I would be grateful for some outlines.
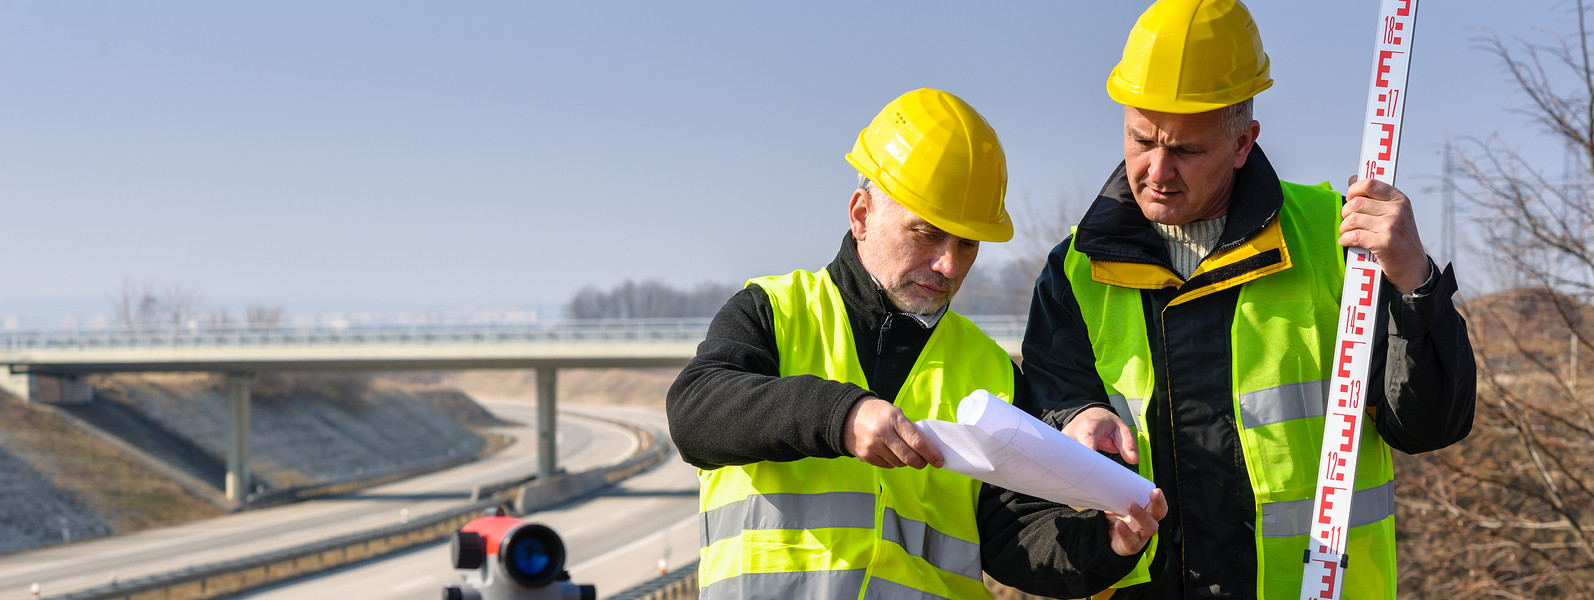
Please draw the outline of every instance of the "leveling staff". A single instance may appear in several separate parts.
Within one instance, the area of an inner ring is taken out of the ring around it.
[[[1457,288],[1451,268],[1439,271],[1423,252],[1408,197],[1390,185],[1370,179],[1349,186],[1346,199],[1327,187],[1281,182],[1259,145],[1251,98],[1273,84],[1258,30],[1245,6],[1236,0],[1162,0],[1149,8],[1131,30],[1122,58],[1106,82],[1110,97],[1124,105],[1124,160],[1071,236],[1053,250],[1036,286],[1022,354],[1032,401],[1057,403],[1049,419],[1067,423],[1064,432],[1101,450],[1120,453],[1167,493],[1170,512],[1140,563],[1111,598],[1299,598],[1322,433],[1324,408],[1344,272],[1344,245],[1366,248],[1376,256],[1385,274],[1365,405],[1375,430],[1362,435],[1348,546],[1345,598],[1395,598],[1395,573],[1391,448],[1410,453],[1434,450],[1461,440],[1470,430],[1474,410],[1475,366],[1464,323],[1449,299]]]
[[[888,105],[860,135],[848,159],[863,179],[848,201],[850,229],[835,260],[822,270],[755,279],[720,310],[697,354],[668,392],[671,434],[685,460],[700,468],[703,545],[699,579],[702,598],[990,598],[981,580],[982,569],[1006,584],[1047,596],[1074,597],[1103,589],[1126,574],[1166,508],[1158,492],[1124,516],[1080,518],[1069,508],[990,487],[940,467],[944,460],[913,422],[927,417],[955,422],[958,401],[979,388],[1011,400],[1016,372],[1008,353],[948,305],[973,263],[981,242],[1010,240],[1013,228],[1003,204],[1006,182],[1005,155],[993,130],[969,105],[947,92],[924,89],[906,93]]]

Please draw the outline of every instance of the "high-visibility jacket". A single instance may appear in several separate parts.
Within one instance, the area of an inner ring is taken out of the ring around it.
[[[1145,313],[1141,289],[1177,287],[1182,291],[1162,311],[1224,289],[1241,286],[1227,347],[1214,340],[1169,340],[1162,343],[1211,343],[1213,348],[1230,352],[1233,412],[1254,501],[1258,597],[1271,599],[1299,597],[1324,425],[1325,405],[1344,268],[1344,252],[1337,244],[1341,198],[1326,186],[1307,186],[1281,182],[1284,202],[1280,213],[1258,234],[1239,245],[1215,251],[1184,282],[1160,266],[1125,262],[1093,261],[1070,245],[1064,268],[1088,331],[1097,370],[1115,409],[1137,434],[1141,475],[1155,481],[1146,403],[1151,397],[1180,402],[1177,388],[1159,396],[1146,319],[1163,317]],[[1361,438],[1348,545],[1345,598],[1394,598],[1396,573],[1391,455],[1388,447],[1368,419]],[[1160,535],[1153,539],[1137,568],[1115,588],[1147,582]]]
[[[789,462],[766,461],[699,471],[701,540],[700,597],[708,600],[732,598],[990,598],[983,584],[976,513],[980,481],[942,469],[879,469],[852,457],[829,458],[807,458]],[[860,366],[842,298],[826,270],[755,279],[748,284],[762,286],[771,303],[781,376],[811,375],[867,387],[867,378]],[[955,421],[958,402],[978,388],[1011,402],[1014,384],[1012,363],[1007,353],[966,318],[948,310],[931,335],[894,403],[909,420],[932,419]]]

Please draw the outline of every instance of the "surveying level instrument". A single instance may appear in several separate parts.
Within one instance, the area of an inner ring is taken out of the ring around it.
[[[563,569],[567,555],[560,537],[549,527],[502,515],[502,510],[496,507],[488,510],[488,516],[471,521],[455,533],[452,545],[452,563],[465,579],[464,584],[448,584],[443,587],[443,600],[596,600],[596,591],[593,585],[571,583],[569,574]]]

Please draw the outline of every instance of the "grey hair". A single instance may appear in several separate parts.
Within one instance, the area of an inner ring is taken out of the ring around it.
[[[1225,134],[1232,138],[1237,138],[1253,120],[1253,97],[1223,108],[1222,121]]]
[[[858,176],[858,189],[864,190],[870,195],[871,199],[878,199],[888,197],[868,177],[860,173]]]

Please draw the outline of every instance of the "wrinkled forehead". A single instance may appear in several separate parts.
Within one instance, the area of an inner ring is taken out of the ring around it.
[[[941,229],[895,201],[884,194],[878,192],[872,196],[872,200],[882,216],[889,218],[893,222],[905,228],[927,228],[939,232],[944,232]]]
[[[1223,109],[1205,112],[1185,114],[1153,111],[1124,106],[1123,117],[1126,132],[1152,136],[1170,135],[1191,137],[1223,132]]]

